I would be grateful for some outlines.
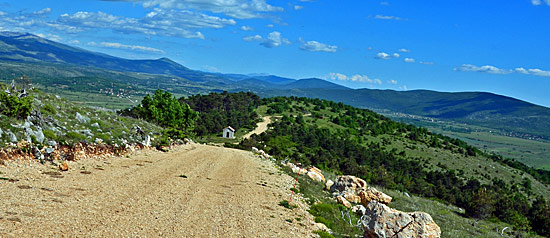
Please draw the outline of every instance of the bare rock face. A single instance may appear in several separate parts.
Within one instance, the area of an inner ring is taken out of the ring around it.
[[[417,212],[407,213],[396,210],[376,201],[371,201],[366,207],[366,213],[362,218],[362,224],[365,229],[364,237],[371,238],[393,237],[402,238],[437,238],[441,237],[441,232],[440,228],[433,220],[429,214],[421,212]]]
[[[349,175],[344,175],[342,176],[338,176],[336,182],[335,180],[335,184],[331,187],[331,191],[338,191],[343,193],[354,194],[358,194],[360,190],[365,190],[367,187],[367,183],[362,179]]]
[[[348,208],[351,208],[351,203],[348,201],[342,196],[338,196],[337,199],[337,201],[338,203],[343,205]]]
[[[391,201],[392,199],[393,198],[379,191],[372,187],[371,187],[366,190],[359,193],[360,200],[362,205],[367,206],[372,200],[388,205]]]

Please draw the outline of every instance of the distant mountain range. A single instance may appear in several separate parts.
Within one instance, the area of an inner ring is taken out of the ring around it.
[[[550,139],[550,108],[540,106],[517,99],[484,92],[466,92],[452,93],[423,90],[404,91],[361,89],[353,89],[320,79],[315,78],[298,80],[270,75],[253,75],[210,73],[190,69],[166,58],[151,60],[130,60],[90,51],[47,40],[38,36],[26,33],[0,32],[0,73],[6,77],[11,74],[19,74],[31,71],[38,77],[47,78],[54,83],[55,78],[82,77],[98,77],[145,88],[164,88],[181,94],[214,91],[251,91],[263,96],[300,96],[327,99],[369,109],[385,109],[390,111],[449,120],[487,127],[535,135]]]

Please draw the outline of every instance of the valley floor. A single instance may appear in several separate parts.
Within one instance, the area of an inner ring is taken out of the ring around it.
[[[288,200],[294,179],[279,171],[271,162],[260,159],[245,151],[195,144],[178,147],[169,153],[143,151],[129,158],[87,159],[69,163],[70,171],[59,173],[55,166],[35,163],[24,165],[13,163],[0,167],[0,177],[11,178],[19,181],[0,180],[0,237],[232,237],[312,237],[313,221],[304,204],[298,201],[298,208],[291,210],[278,205],[283,200]]]

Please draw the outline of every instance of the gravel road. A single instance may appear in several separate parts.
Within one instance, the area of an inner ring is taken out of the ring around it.
[[[167,153],[144,151],[128,158],[88,159],[69,163],[70,171],[62,172],[52,165],[8,163],[7,167],[0,165],[0,177],[15,179],[19,181],[0,180],[0,237],[285,237],[312,237],[313,220],[303,202],[294,203],[300,207],[291,210],[278,205],[283,199],[288,199],[294,178],[280,172],[270,161],[261,160],[249,152],[225,148],[195,144],[178,147]]]

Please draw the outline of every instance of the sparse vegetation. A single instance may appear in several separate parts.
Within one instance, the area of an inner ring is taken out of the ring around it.
[[[467,163],[478,165],[487,164],[503,167],[506,173],[518,173],[522,171],[533,175],[542,182],[546,181],[545,173],[522,166],[507,167],[510,163],[499,158],[484,153],[462,141],[432,133],[425,129],[395,122],[367,110],[363,110],[337,103],[321,100],[301,98],[271,98],[264,101],[268,106],[267,113],[276,113],[280,111],[283,117],[271,125],[273,129],[259,136],[241,142],[240,146],[244,148],[257,147],[267,144],[266,151],[277,158],[300,162],[305,165],[315,165],[323,170],[359,176],[369,183],[387,188],[416,194],[459,206],[465,209],[465,216],[480,219],[496,218],[511,224],[518,230],[528,231],[532,229],[542,235],[546,235],[545,230],[540,228],[541,220],[536,220],[530,214],[532,207],[530,200],[535,200],[542,204],[548,203],[544,198],[533,196],[535,194],[548,194],[543,184],[538,183],[536,192],[533,177],[523,177],[529,182],[517,183],[513,178],[505,176],[494,177],[480,172],[476,177],[466,177],[464,171],[452,169]],[[330,130],[326,125],[319,124],[319,120],[327,120],[344,128]],[[317,118],[300,116],[300,112],[313,112],[316,106],[320,114]],[[434,163],[444,153],[454,163]],[[434,157],[427,157],[430,153],[420,153],[416,150],[434,151]],[[406,152],[396,145],[410,145]],[[270,111],[272,104],[276,109]],[[452,164],[460,161],[460,165]],[[292,109],[293,113],[287,114]]]
[[[284,200],[280,202],[279,205],[286,208],[291,209],[297,208],[296,207],[295,205],[291,205],[288,200]]]

